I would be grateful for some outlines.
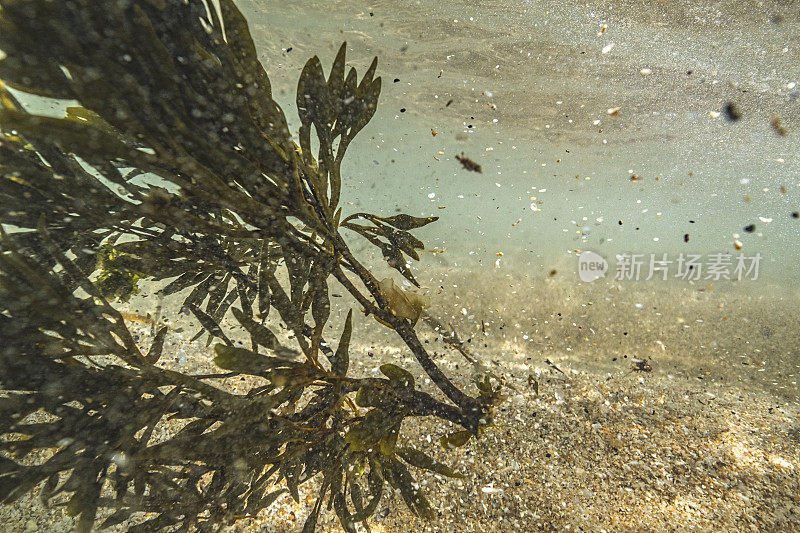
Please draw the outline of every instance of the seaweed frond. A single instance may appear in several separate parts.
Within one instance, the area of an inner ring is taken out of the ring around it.
[[[183,0],[0,0],[0,201],[0,221],[4,230],[0,247],[0,501],[10,503],[43,482],[42,500],[66,505],[83,532],[93,528],[100,510],[108,509],[100,528],[123,523],[133,532],[170,528],[207,530],[257,513],[286,492],[299,501],[299,486],[316,477],[320,493],[304,529],[311,532],[327,500],[347,532],[376,513],[386,484],[398,490],[411,511],[426,518],[434,515],[408,467],[454,476],[459,474],[420,451],[396,445],[404,422],[411,417],[435,417],[459,425],[467,435],[478,435],[501,395],[486,381],[473,397],[456,387],[431,358],[413,328],[426,304],[416,293],[404,293],[388,280],[378,281],[353,253],[339,230],[354,232],[380,248],[387,263],[416,286],[405,256],[416,260],[423,243],[411,232],[436,220],[402,214],[386,217],[365,213],[341,214],[341,163],[349,144],[375,113],[381,85],[375,59],[362,77],[346,67],[344,43],[326,77],[318,57],[308,61],[298,81],[299,145],[293,142],[283,111],[272,98],[270,81],[258,58],[244,17],[232,1]],[[160,327],[146,351],[137,344],[112,300],[127,301],[143,280],[156,285],[160,297],[183,293],[181,302],[213,345],[220,374],[197,377],[163,367],[167,329]],[[362,309],[396,332],[438,390],[435,395],[417,389],[413,373],[394,365],[383,365],[381,379],[349,376],[353,312],[348,314],[335,349],[322,336],[331,318],[330,277],[342,284]],[[29,113],[15,95],[22,93],[77,103],[66,108],[62,118]],[[210,378],[253,375],[261,384],[242,396],[211,384]],[[274,331],[280,322],[291,330],[296,346],[284,346]],[[155,428],[168,421],[181,427],[171,436],[154,438]],[[242,327],[250,341],[246,348],[233,340]],[[448,439],[449,445],[466,443],[463,435]],[[320,148],[312,154],[312,132]],[[229,328],[226,316],[241,327]]]

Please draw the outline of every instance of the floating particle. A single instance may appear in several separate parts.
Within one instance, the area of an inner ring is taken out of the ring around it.
[[[773,219],[771,218],[770,218],[759,216],[759,220],[764,223],[771,223]]]
[[[690,239],[690,236],[687,232],[683,237],[684,242],[686,242],[688,243]]]
[[[749,233],[753,233],[754,232],[756,228],[755,224],[749,224],[743,228],[745,232]]]
[[[741,250],[743,246],[742,242],[738,240],[734,240],[734,247],[737,251]]]
[[[454,101],[455,100],[451,99],[449,100],[448,100],[445,106],[445,107],[449,107]]]
[[[432,192],[428,194],[428,198],[431,199],[435,198],[435,194],[436,193]]]
[[[640,74],[646,76],[651,74],[652,72],[653,71],[649,68],[644,68],[640,70]]]
[[[630,177],[630,181],[635,182],[641,181],[642,177],[636,174],[632,174]]]
[[[727,120],[734,122],[740,120],[742,116],[740,111],[737,105],[733,102],[728,102],[724,105],[723,110],[726,116]]]
[[[776,114],[772,114],[770,118],[770,124],[773,130],[777,133],[782,136],[786,136],[788,134],[788,130],[782,125],[780,117]]]
[[[440,69],[440,71],[437,77],[437,78],[441,78],[443,74],[443,69]]]
[[[473,161],[469,158],[465,156],[463,152],[459,155],[454,156],[461,164],[464,169],[478,173],[482,173],[482,169],[481,165]]]
[[[613,49],[615,45],[614,43],[610,43],[603,48],[601,52],[603,54],[607,54]]]
[[[611,107],[613,108],[608,108],[606,111],[607,114],[611,116],[618,116],[620,108],[618,107]]]
[[[551,269],[549,272],[549,277],[555,277],[553,276],[557,275],[558,271],[557,269]]]
[[[438,133],[435,129],[431,128],[431,131],[430,129],[432,136],[434,136],[435,137]]]
[[[787,190],[785,186],[783,185],[781,185],[779,189],[782,195],[787,193]]]

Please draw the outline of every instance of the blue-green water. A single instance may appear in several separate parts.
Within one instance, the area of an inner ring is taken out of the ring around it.
[[[575,250],[595,250],[613,263],[616,253],[638,253],[677,260],[680,253],[726,253],[761,254],[760,277],[786,287],[797,287],[800,220],[791,215],[800,208],[797,138],[799,66],[792,7],[775,3],[764,9],[727,2],[708,9],[683,1],[651,7],[639,2],[569,2],[551,6],[528,2],[270,2],[248,1],[241,5],[253,24],[253,35],[286,114],[292,119],[295,82],[304,61],[315,53],[329,66],[339,42],[347,40],[349,62],[361,70],[377,54],[384,87],[378,113],[351,150],[346,166],[347,199],[356,207],[379,205],[442,218],[429,232],[429,246],[448,250],[449,259],[471,268],[492,268],[502,252],[501,266],[523,272],[568,264]],[[464,170],[453,156],[463,153],[482,165],[482,175]],[[726,120],[725,105],[730,102],[742,117],[737,121]],[[782,137],[770,124],[774,116],[789,133]]]

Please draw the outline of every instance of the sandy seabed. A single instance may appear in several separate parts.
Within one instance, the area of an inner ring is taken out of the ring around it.
[[[447,423],[427,419],[403,426],[401,439],[428,452],[467,476],[462,480],[443,479],[434,475],[417,476],[439,517],[427,523],[410,515],[398,495],[386,496],[370,525],[372,531],[523,531],[546,530],[605,531],[781,531],[800,530],[800,430],[797,381],[799,359],[796,335],[799,321],[794,293],[753,287],[618,283],[579,284],[565,274],[530,279],[494,272],[474,275],[435,269],[425,284],[432,294],[431,314],[453,325],[467,345],[492,371],[504,377],[508,399],[497,409],[495,425],[463,448],[445,452],[437,439],[451,430]],[[355,322],[351,374],[377,376],[380,364],[390,361],[416,371],[418,367],[390,330],[362,316]],[[214,372],[210,350],[201,342],[188,342],[197,328],[183,315],[164,313],[170,328],[163,365],[191,373]],[[0,507],[0,524],[13,531],[71,530],[75,522],[59,507],[41,508],[37,489],[12,506]],[[256,518],[242,519],[230,531],[299,531],[315,500],[312,481],[296,503],[285,495]],[[472,367],[422,322],[417,330],[443,369],[469,391]],[[334,297],[331,337],[339,330],[351,301]],[[144,347],[151,341],[151,327],[134,320],[130,326]],[[129,305],[131,314],[147,315],[154,299],[145,296]],[[333,511],[320,518],[319,531],[340,531]],[[244,393],[250,384],[231,380],[217,384]],[[419,387],[434,392],[426,379],[418,379]]]

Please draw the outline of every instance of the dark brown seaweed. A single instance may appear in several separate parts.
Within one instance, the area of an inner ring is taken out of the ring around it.
[[[296,97],[300,116],[299,146],[295,145],[249,34],[247,22],[231,0],[220,0],[221,14],[206,0],[0,0],[0,187],[0,220],[6,229],[0,244],[0,501],[10,503],[41,483],[43,501],[64,504],[82,531],[124,523],[129,531],[211,529],[260,512],[285,492],[299,500],[298,486],[313,478],[319,479],[319,497],[304,530],[312,531],[327,499],[347,532],[376,512],[386,483],[398,491],[413,513],[430,518],[434,514],[407,465],[449,476],[459,474],[420,451],[396,446],[403,422],[410,417],[437,417],[462,427],[443,441],[450,447],[464,444],[491,419],[491,408],[502,397],[489,377],[477,382],[479,395],[473,397],[456,387],[429,356],[407,316],[393,311],[377,280],[350,250],[339,229],[355,232],[379,248],[390,265],[415,284],[405,256],[416,259],[424,244],[409,232],[436,219],[358,213],[343,217],[340,205],[342,159],[351,141],[374,115],[381,86],[375,59],[360,80],[354,68],[346,70],[343,44],[327,77],[318,58],[310,59],[301,73]],[[223,376],[253,375],[264,385],[239,396],[197,377],[160,367],[167,329],[159,329],[151,346],[141,352],[114,303],[135,295],[142,280],[157,284],[161,296],[187,291],[182,305],[212,343]],[[399,335],[441,393],[438,398],[416,388],[413,374],[392,364],[381,368],[385,378],[348,377],[353,313],[349,313],[335,350],[322,337],[330,318],[329,277],[334,276],[363,308]],[[61,119],[28,113],[9,88],[33,95],[78,101]],[[156,426],[166,420],[186,423],[176,434],[162,441],[150,440]],[[222,319],[230,315],[242,326],[250,345],[237,346]],[[273,330],[280,321],[293,331],[297,346],[282,346]],[[99,509],[111,509],[102,523],[95,523]],[[320,148],[312,154],[312,133]]]

